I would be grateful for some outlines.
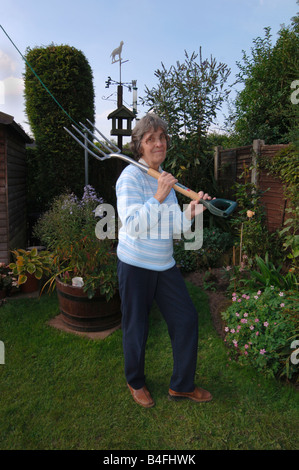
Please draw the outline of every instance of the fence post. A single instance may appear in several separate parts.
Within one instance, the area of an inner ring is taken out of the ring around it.
[[[220,155],[220,151],[224,148],[221,146],[215,146],[214,149],[214,177],[217,182],[218,180],[218,173],[219,167]]]
[[[251,183],[255,185],[257,185],[258,181],[257,174],[257,156],[260,155],[261,151],[261,146],[264,145],[264,141],[259,139],[255,139],[254,141],[253,139],[252,152],[252,164],[251,179]]]

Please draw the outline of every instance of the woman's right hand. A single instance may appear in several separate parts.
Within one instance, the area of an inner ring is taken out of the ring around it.
[[[172,188],[178,181],[174,176],[167,172],[163,171],[160,176],[158,180],[158,188],[156,194],[154,195],[155,199],[156,199],[161,203],[164,201],[170,192]]]

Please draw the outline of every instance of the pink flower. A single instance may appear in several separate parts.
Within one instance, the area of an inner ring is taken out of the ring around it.
[[[240,315],[237,311],[235,314],[238,318]]]
[[[247,357],[248,353],[246,350],[244,353]]]
[[[227,327],[225,327],[225,332],[228,332],[229,330],[229,328]]]
[[[247,319],[243,319],[245,318],[241,319],[241,323],[247,323]]]
[[[230,331],[231,333],[235,333],[235,329],[231,329]]]
[[[238,299],[238,302],[241,302],[241,299]]]
[[[247,345],[246,343],[244,346],[245,349],[248,349],[249,347],[248,343]]]
[[[266,350],[264,349],[260,349],[260,354],[262,354],[262,355],[266,353]]]
[[[254,318],[256,319],[254,320],[256,323],[260,321],[259,320],[258,318]]]
[[[236,297],[232,297],[232,301],[234,302],[238,299]]]
[[[259,298],[258,295],[255,295],[254,298],[257,299]]]
[[[248,313],[246,311],[244,314],[244,317],[248,317]]]
[[[267,326],[268,328],[269,324],[268,322],[264,322],[263,324],[266,328]]]
[[[256,333],[256,336],[260,335],[259,334],[258,330]]]
[[[285,305],[286,304],[282,303],[281,302],[280,307],[284,307]]]
[[[250,330],[253,330],[255,328],[252,324],[250,327]]]
[[[257,295],[260,295],[261,294],[261,290],[260,289],[257,293]]]
[[[281,296],[284,296],[284,293],[282,292],[280,292],[279,295],[279,296],[283,297]]]

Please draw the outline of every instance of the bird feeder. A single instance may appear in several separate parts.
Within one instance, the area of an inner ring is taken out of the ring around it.
[[[108,115],[108,119],[112,119],[112,129],[110,134],[116,136],[130,136],[132,131],[132,122],[135,118],[135,114],[123,105],[112,112]],[[124,126],[123,121],[125,121],[125,125]]]

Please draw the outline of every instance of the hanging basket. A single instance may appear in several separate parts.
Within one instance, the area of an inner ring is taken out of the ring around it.
[[[63,283],[58,279],[56,279],[56,287],[58,296],[60,312],[64,323],[70,328],[77,331],[93,332],[109,330],[120,325],[121,321],[121,315],[120,298],[118,294],[110,300],[107,301],[105,296],[96,293],[92,299],[89,299],[82,287],[76,287]]]

